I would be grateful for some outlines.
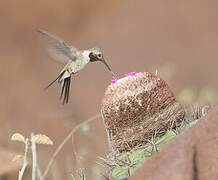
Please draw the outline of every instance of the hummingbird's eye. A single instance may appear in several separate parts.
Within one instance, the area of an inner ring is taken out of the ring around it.
[[[102,59],[100,58],[102,58],[102,54],[98,54],[98,58]]]

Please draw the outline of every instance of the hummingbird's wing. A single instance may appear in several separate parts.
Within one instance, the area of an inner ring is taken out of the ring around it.
[[[56,51],[58,51],[64,56],[70,60],[74,61],[76,58],[76,48],[74,48],[62,40],[58,38],[53,35],[52,35],[45,31],[41,30],[37,30],[38,33],[45,39],[46,39],[52,43],[56,49]]]
[[[70,61],[68,60],[72,60],[67,56],[65,55],[56,48],[52,48],[48,47],[50,48],[45,48],[43,49],[46,55],[47,55],[57,62],[62,64],[66,64]]]

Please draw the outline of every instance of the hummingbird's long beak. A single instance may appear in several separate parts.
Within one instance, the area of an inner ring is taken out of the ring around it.
[[[112,71],[110,67],[106,62],[104,59],[105,58],[102,58],[102,62],[106,65],[109,71]]]
[[[104,59],[105,58],[102,58],[102,62],[105,64],[108,69],[112,74],[115,78],[115,75],[113,71],[112,71],[110,67],[106,62]]]

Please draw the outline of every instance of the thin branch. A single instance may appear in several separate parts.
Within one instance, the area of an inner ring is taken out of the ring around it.
[[[43,177],[42,179],[44,180],[46,178],[51,166],[53,163],[55,159],[58,154],[63,148],[65,144],[69,141],[74,134],[75,133],[84,125],[90,123],[92,121],[93,121],[98,118],[101,117],[101,114],[98,114],[94,116],[79,124],[74,127],[61,143],[57,148],[53,154],[44,172]]]
[[[20,171],[19,172],[18,176],[18,180],[22,180],[25,170],[28,164],[27,158],[28,152],[29,139],[27,138],[26,137],[25,143],[25,147],[24,158],[22,167]]]
[[[39,179],[39,180],[43,180],[42,174],[38,164],[37,162],[37,175]]]

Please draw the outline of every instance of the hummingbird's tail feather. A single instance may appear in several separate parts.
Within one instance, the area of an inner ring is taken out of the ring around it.
[[[49,88],[51,85],[57,81],[58,81],[58,83],[62,85],[61,93],[60,98],[61,100],[63,96],[63,104],[67,104],[69,99],[70,87],[71,79],[71,75],[67,72],[69,71],[63,70],[64,71],[59,74],[61,75],[58,75],[58,77],[48,85],[45,89]]]
[[[60,99],[62,99],[63,96],[63,105],[68,103],[69,98],[70,88],[71,76],[70,76],[68,77],[64,79],[63,78],[63,83],[61,91]]]
[[[56,79],[51,82],[50,84],[45,87],[46,90],[48,88],[52,85],[57,81],[61,81],[60,80],[64,74],[66,72],[64,71],[58,75]]]
[[[67,84],[65,98],[65,102],[67,105],[69,98],[70,88],[70,84],[71,80],[70,77],[65,80],[67,80]]]
[[[63,94],[65,90],[66,84],[65,86],[66,82],[67,81],[64,81],[62,87],[61,92],[60,99],[62,99]]]

